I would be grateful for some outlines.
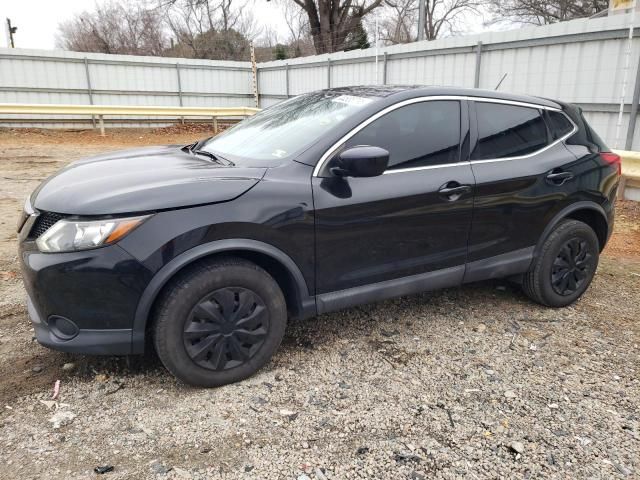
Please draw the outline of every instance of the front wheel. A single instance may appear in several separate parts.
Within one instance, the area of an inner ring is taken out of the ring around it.
[[[154,344],[159,357],[166,368],[179,379],[194,386],[215,387],[239,381],[250,376],[266,364],[278,347],[284,335],[287,317],[285,299],[276,282],[265,270],[250,262],[235,257],[202,262],[188,269],[167,287],[157,309],[153,331]]]
[[[586,224],[576,220],[562,220],[544,241],[536,258],[524,278],[523,285],[524,292],[533,300],[546,306],[555,307],[564,307],[574,302],[586,291],[592,280],[598,264],[599,256],[599,244],[598,239],[593,229]]]

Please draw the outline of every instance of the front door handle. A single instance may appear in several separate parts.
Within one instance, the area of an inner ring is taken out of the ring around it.
[[[546,178],[548,182],[558,186],[563,184],[567,181],[573,178],[573,173],[565,171],[556,171],[554,170],[547,175]]]
[[[463,194],[471,191],[471,185],[462,185],[455,181],[450,181],[443,185],[438,191],[439,194],[444,197],[451,201],[454,201],[460,198]]]

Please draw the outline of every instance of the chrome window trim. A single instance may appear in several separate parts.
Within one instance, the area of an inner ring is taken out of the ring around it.
[[[457,166],[464,166],[468,165],[468,162],[454,162],[456,163],[451,163],[436,165],[432,165],[420,167],[412,167],[400,169],[390,170],[386,170],[383,175],[415,171],[441,168],[445,168]]]
[[[470,164],[477,164],[498,162],[525,159],[540,154],[565,140],[577,132],[578,128],[571,118],[566,115],[561,109],[551,108],[542,108],[549,110],[556,111],[564,115],[574,128],[571,131],[549,144],[542,148],[528,154],[518,156],[486,159],[470,160]],[[479,100],[479,103],[491,103],[484,100]]]
[[[484,163],[513,160],[531,157],[548,149],[563,141],[577,131],[577,127],[573,121],[559,108],[532,103],[492,98],[455,95],[436,95],[434,96],[427,96],[408,99],[389,106],[373,115],[355,127],[333,144],[322,156],[314,168],[312,176],[317,178],[321,170],[326,162],[335,152],[341,145],[374,121],[388,113],[404,106],[423,102],[443,100],[455,100],[459,101],[464,100],[481,102],[486,103],[496,103],[555,111],[562,113],[570,121],[574,128],[571,132],[553,142],[542,149],[522,156],[493,159],[473,160],[469,162],[460,162],[438,165],[392,170],[387,170],[383,174],[401,173],[438,168],[446,168],[454,166],[478,163]]]

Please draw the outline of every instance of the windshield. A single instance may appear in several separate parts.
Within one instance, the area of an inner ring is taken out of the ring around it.
[[[326,132],[369,103],[372,98],[361,96],[345,95],[335,91],[324,91],[299,96],[273,106],[258,113],[206,142],[199,148],[229,159],[239,166],[269,166],[275,164],[274,160],[290,158],[315,142]]]

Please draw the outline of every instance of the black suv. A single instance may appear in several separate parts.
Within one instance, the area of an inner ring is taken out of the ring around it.
[[[41,184],[26,203],[19,227],[20,254],[29,312],[40,344],[68,352],[121,355],[141,353],[150,339],[166,368],[186,383],[214,387],[246,378],[266,363],[280,345],[288,318],[303,318],[382,299],[503,276],[521,283],[527,296],[544,305],[557,308],[572,303],[588,288],[613,227],[614,203],[620,172],[620,158],[608,150],[575,106],[540,98],[456,88],[376,86],[329,89],[295,97],[261,112],[217,136],[186,146],[150,147],[102,155],[71,164]]]

